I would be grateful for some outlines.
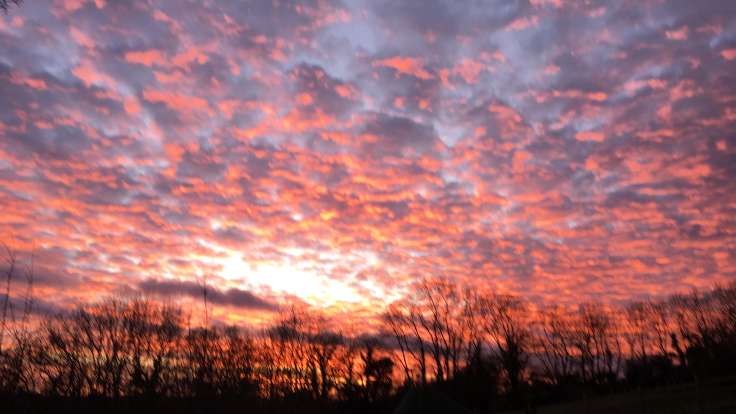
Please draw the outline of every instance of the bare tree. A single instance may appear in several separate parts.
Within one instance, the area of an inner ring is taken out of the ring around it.
[[[11,300],[11,290],[17,263],[17,253],[7,245],[3,243],[2,247],[5,258],[4,259],[6,268],[4,273],[4,296],[3,300],[2,313],[0,316],[0,355],[4,345],[6,332],[10,323],[12,323],[12,316],[13,312]]]
[[[310,351],[310,337],[307,331],[307,327],[309,315],[293,305],[288,311],[283,313],[275,325],[269,328],[267,332],[270,360],[275,362],[271,376],[272,383],[270,393],[275,396],[283,397],[295,393],[312,393],[318,370],[312,365],[313,361],[309,359]]]
[[[127,395],[141,395],[147,397],[173,395],[177,393],[173,385],[177,378],[176,371],[179,352],[182,347],[182,316],[181,309],[171,306],[158,306],[150,302],[141,300],[130,303],[124,318],[127,341],[127,347],[129,354]]]
[[[36,355],[40,373],[44,376],[50,393],[71,396],[96,396],[114,398],[120,397],[123,393],[123,385],[127,366],[126,347],[127,343],[122,315],[122,302],[111,301],[103,304],[80,309],[67,316],[58,316],[44,323],[44,341],[43,346]]]
[[[528,311],[526,304],[516,297],[508,295],[489,295],[480,297],[480,309],[484,318],[483,328],[492,344],[491,349],[496,355],[507,378],[510,393],[513,400],[520,398],[520,390],[528,362],[532,339]]]
[[[17,258],[16,253],[7,246],[3,245],[6,255],[6,282],[3,307],[2,322],[0,329],[0,390],[10,394],[20,392],[31,392],[35,391],[36,378],[31,367],[31,355],[34,344],[34,336],[28,325],[33,306],[34,261],[32,254],[29,265],[25,268],[26,291],[23,303],[23,311],[19,322],[15,320],[11,299],[11,286],[13,282],[14,272],[18,269],[16,264]],[[7,338],[9,345],[4,351],[3,345]]]
[[[672,373],[692,372],[684,379],[695,379],[698,387],[705,376],[732,374],[736,365],[736,284],[674,297],[662,302],[640,302],[624,308],[587,304],[572,313],[553,306],[533,315],[529,306],[517,297],[472,292],[440,281],[424,281],[412,295],[391,305],[384,315],[385,331],[392,334],[390,345],[380,336],[349,340],[334,330],[324,315],[296,305],[282,313],[274,324],[259,335],[234,327],[201,326],[185,329],[181,308],[143,300],[110,300],[39,320],[39,324],[10,323],[4,333],[6,346],[0,354],[0,393],[13,396],[23,393],[106,400],[170,397],[203,399],[269,401],[290,408],[307,404],[319,412],[339,407],[351,412],[385,409],[392,396],[394,366],[400,366],[407,381],[438,388],[479,411],[491,410],[500,389],[509,405],[519,407],[523,397],[536,386],[529,359],[537,355],[546,384],[559,390],[608,391],[623,383],[641,386],[660,384]],[[32,303],[32,264],[25,281],[30,284],[25,301]],[[12,322],[12,304],[8,304],[8,322]],[[24,305],[27,315],[33,305]],[[17,274],[20,265],[11,266]]]
[[[462,355],[468,335],[468,326],[466,322],[468,315],[462,294],[455,285],[443,280],[424,280],[420,285],[420,298],[426,309],[427,316],[420,314],[419,319],[430,341],[435,367],[435,380],[441,382],[451,379],[459,370],[462,359]]]
[[[240,330],[235,327],[229,327],[224,330],[223,340],[224,339],[221,358],[222,362],[217,365],[222,367],[222,371],[219,377],[220,385],[220,394],[228,397],[251,398],[257,395],[258,389],[257,379],[255,374],[256,370],[255,347],[254,342]]]
[[[545,377],[556,385],[561,385],[570,381],[574,377],[576,360],[574,345],[574,328],[572,319],[564,310],[558,307],[549,307],[541,313],[539,322],[540,328],[537,338],[540,360],[542,364]]]
[[[367,339],[361,342],[361,348],[359,356],[362,364],[362,375],[361,382],[363,385],[363,398],[370,403],[374,403],[387,398],[391,391],[392,385],[393,362],[390,357],[386,356],[379,357],[377,354],[381,345],[376,339]]]
[[[428,377],[427,372],[428,368],[427,355],[429,351],[429,345],[423,327],[426,323],[420,307],[416,302],[408,300],[404,300],[391,305],[384,318],[394,335],[400,348],[401,356],[401,363],[404,368],[406,375],[406,380],[411,383],[414,382],[412,373],[413,367],[417,366],[419,370],[419,381],[422,386],[426,386]],[[408,355],[410,359],[406,358]]]
[[[646,302],[635,302],[627,306],[625,310],[624,327],[623,337],[626,341],[628,346],[627,350],[631,358],[639,359],[645,362],[652,351],[653,332],[650,329],[650,319],[649,304]]]
[[[597,304],[587,304],[580,307],[575,326],[574,344],[579,354],[580,372],[583,380],[595,384],[612,384],[617,381],[621,370],[623,351],[620,333],[617,322],[612,314]]]
[[[336,356],[339,348],[343,345],[343,339],[341,335],[325,329],[321,324],[324,321],[318,320],[314,332],[309,335],[308,358],[308,363],[310,374],[311,387],[314,397],[321,400],[326,401],[336,386],[336,381],[338,369]]]
[[[696,380],[705,376],[728,372],[736,368],[736,353],[732,352],[736,344],[736,284],[732,284],[728,287],[716,286],[713,290],[706,292],[694,291],[686,295],[675,295],[669,300],[670,310],[676,327],[672,333],[672,347],[678,356],[681,365],[686,366]]]

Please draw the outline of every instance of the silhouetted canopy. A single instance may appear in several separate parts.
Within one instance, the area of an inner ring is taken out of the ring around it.
[[[441,392],[437,391],[413,388],[406,392],[406,393],[393,413],[400,414],[470,414],[470,411]]]

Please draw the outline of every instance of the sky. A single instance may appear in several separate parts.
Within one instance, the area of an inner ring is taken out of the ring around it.
[[[631,301],[735,280],[736,276],[736,4],[732,0],[620,1],[531,0],[527,1],[203,1],[27,0],[0,19],[0,239],[34,267],[34,293],[46,309],[62,309],[111,296],[136,296],[195,301],[206,282],[216,319],[239,322],[272,314],[282,303],[299,301],[339,314],[374,316],[389,302],[410,293],[414,281],[436,276],[476,288],[520,295],[537,304]]]

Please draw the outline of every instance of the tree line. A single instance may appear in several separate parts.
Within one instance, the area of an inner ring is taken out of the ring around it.
[[[394,389],[393,363],[390,350],[377,337],[350,338],[328,329],[324,317],[308,310],[293,308],[281,314],[281,318],[270,327],[257,331],[229,326],[190,326],[181,307],[140,299],[123,301],[113,299],[97,304],[82,306],[69,313],[56,315],[43,320],[36,327],[11,329],[0,355],[0,392],[7,398],[22,396],[78,401],[86,399],[115,402],[196,400],[229,404],[249,402],[266,411],[301,407],[299,412],[323,412],[354,406],[355,412],[386,408],[393,403]]]
[[[539,307],[516,296],[482,292],[441,280],[420,281],[410,295],[389,305],[380,318],[380,331],[358,337],[341,334],[326,315],[312,309],[293,307],[281,311],[273,324],[261,329],[217,325],[195,326],[180,306],[143,299],[112,299],[28,322],[32,299],[25,298],[22,312],[14,312],[9,280],[16,267],[7,265],[0,349],[0,393],[6,403],[73,407],[70,411],[84,411],[79,404],[104,405],[108,410],[127,409],[145,402],[145,407],[198,407],[211,411],[213,403],[223,411],[247,405],[253,412],[390,412],[407,389],[418,388],[443,394],[476,412],[494,412],[627,390],[707,380],[714,377],[732,375],[736,367],[736,283],[705,291],[674,295],[663,300],[638,302],[619,307],[593,303],[567,308],[560,306]],[[31,295],[32,274],[26,277]]]
[[[428,386],[444,391],[479,412],[526,407],[628,390],[667,386],[679,383],[702,383],[713,378],[731,376],[736,372],[736,283],[701,291],[673,295],[663,299],[633,302],[623,306],[604,305],[598,302],[582,304],[571,308],[558,305],[536,306],[517,296],[482,292],[440,280],[422,281],[411,295],[391,305],[384,316],[385,324],[396,346],[395,359],[406,383]]]

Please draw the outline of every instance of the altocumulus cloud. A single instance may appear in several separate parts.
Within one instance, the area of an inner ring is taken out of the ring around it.
[[[625,301],[635,296],[658,296],[736,279],[736,12],[732,1],[518,1],[454,2],[427,0],[387,1],[241,2],[144,2],[27,0],[0,19],[0,179],[0,234],[28,258],[35,251],[39,293],[61,308],[125,290],[129,284],[154,294],[200,297],[197,275],[212,274],[210,300],[240,318],[254,310],[270,310],[283,297],[294,294],[316,304],[340,304],[372,314],[419,277],[441,275],[482,288],[525,295],[538,302]]]

